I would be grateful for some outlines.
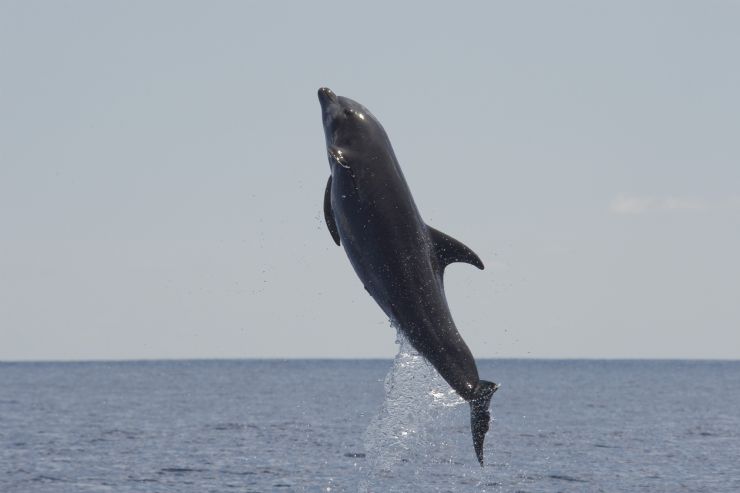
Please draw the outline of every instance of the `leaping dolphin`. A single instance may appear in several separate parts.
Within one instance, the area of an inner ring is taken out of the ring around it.
[[[422,354],[454,390],[470,404],[473,445],[479,462],[483,467],[483,443],[490,422],[489,405],[498,384],[480,379],[474,358],[457,330],[448,306],[443,285],[443,274],[446,266],[454,262],[466,262],[483,270],[483,263],[471,249],[455,239],[427,225],[419,213],[386,133],[379,121],[362,105],[346,97],[337,96],[327,87],[318,90],[331,174],[325,190],[324,203],[325,220],[336,245],[342,245],[355,271],[365,288],[395,325],[402,331],[414,348]]]

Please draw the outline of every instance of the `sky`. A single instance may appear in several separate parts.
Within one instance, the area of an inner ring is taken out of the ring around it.
[[[446,269],[446,293],[458,328],[477,358],[740,358],[740,63],[740,3],[729,1],[512,2],[438,3],[76,1],[70,2],[2,1],[0,5],[0,361],[183,358],[391,358],[396,352],[394,329],[357,279],[342,249],[334,244],[322,218],[323,192],[329,172],[316,90],[323,85],[364,104],[384,124],[425,222],[468,244],[486,264],[484,272],[460,263]]]

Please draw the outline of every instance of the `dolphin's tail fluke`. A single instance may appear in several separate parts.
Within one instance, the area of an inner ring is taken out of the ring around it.
[[[483,457],[483,445],[485,436],[489,428],[490,415],[489,408],[491,399],[494,392],[498,389],[499,385],[490,381],[481,380],[478,385],[475,391],[475,396],[469,402],[471,409],[471,428],[474,447],[476,455],[481,466],[484,466]]]

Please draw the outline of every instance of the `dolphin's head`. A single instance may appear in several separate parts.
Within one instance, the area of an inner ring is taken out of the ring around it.
[[[322,118],[327,147],[329,150],[338,149],[346,154],[355,151],[361,151],[374,142],[380,142],[384,144],[388,142],[387,136],[381,124],[364,106],[351,99],[337,95],[328,88],[323,87],[318,90],[318,96],[322,111]]]

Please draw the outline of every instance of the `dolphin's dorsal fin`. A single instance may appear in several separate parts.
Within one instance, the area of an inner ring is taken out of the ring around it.
[[[337,245],[340,245],[340,239],[333,212],[331,205],[331,190],[332,176],[330,175],[327,182],[324,199],[324,214],[326,223],[330,233],[334,241]]]
[[[479,257],[468,247],[459,241],[444,233],[430,226],[427,226],[429,230],[431,239],[442,270],[448,265],[455,262],[462,262],[471,264],[482,270],[485,267]]]

